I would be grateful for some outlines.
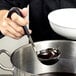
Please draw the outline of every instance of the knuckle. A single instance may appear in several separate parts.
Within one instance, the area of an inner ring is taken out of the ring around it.
[[[19,32],[23,32],[23,31],[22,27],[20,27],[16,30]]]
[[[3,27],[5,31],[7,29],[9,25],[5,22],[3,22],[2,27],[2,29]]]
[[[13,13],[11,17],[12,20],[15,21],[18,19],[17,14],[15,13]]]
[[[1,25],[6,26],[6,22],[2,22],[4,23]]]
[[[28,20],[24,20],[23,22],[23,26],[24,25],[28,24]]]

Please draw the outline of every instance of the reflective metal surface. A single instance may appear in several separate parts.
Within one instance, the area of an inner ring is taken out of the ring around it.
[[[72,41],[60,40],[49,40],[47,41],[36,42],[35,44],[35,48],[36,46],[37,51],[48,48],[57,48],[61,51],[61,55],[59,61],[56,63],[52,65],[45,65],[40,62],[34,52],[31,46],[31,44],[27,45],[27,46],[25,45],[15,50],[11,56],[11,61],[16,68],[17,66],[17,68],[30,73],[35,74],[49,73],[52,72],[63,72],[72,73],[76,73],[76,41]]]

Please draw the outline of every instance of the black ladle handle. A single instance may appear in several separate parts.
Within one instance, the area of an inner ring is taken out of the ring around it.
[[[11,19],[11,15],[14,13],[17,13],[19,16],[24,17],[20,11],[17,7],[12,7],[9,11],[7,17]],[[29,36],[30,36],[30,34],[28,30],[27,26],[24,26],[23,28],[25,33]]]

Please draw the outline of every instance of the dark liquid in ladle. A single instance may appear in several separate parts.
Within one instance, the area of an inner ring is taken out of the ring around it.
[[[39,59],[42,63],[47,65],[51,65],[55,63],[60,59],[58,59],[59,57],[58,56],[60,55],[59,50],[51,48],[47,48],[49,49],[42,50],[37,53],[37,55]]]

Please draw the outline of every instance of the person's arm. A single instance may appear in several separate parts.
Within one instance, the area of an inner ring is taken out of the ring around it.
[[[27,14],[27,10],[25,9],[26,10],[21,9],[22,14],[26,17],[22,18],[18,15],[15,13],[11,16],[12,19],[7,18],[8,10],[9,9],[13,7],[19,5],[14,3],[18,3],[14,0],[13,1],[15,2],[12,3],[11,1],[7,0],[1,0],[0,3],[0,36],[3,37],[4,35],[17,39],[23,36],[24,35],[24,31],[22,27],[23,26],[27,24],[26,14],[27,16],[26,12]],[[23,7],[24,8],[23,4],[21,7],[22,8]],[[9,2],[9,6],[8,4]],[[1,2],[2,2],[2,3],[1,4]],[[5,3],[7,4],[4,4]],[[2,34],[3,34],[3,35],[2,36]]]
[[[25,24],[26,26],[28,22],[27,15],[27,8],[23,9],[20,10],[23,15],[25,16],[23,17],[19,16],[17,13],[13,13],[11,16],[11,20],[10,18],[7,18],[7,15],[9,11],[5,10],[1,10],[0,13],[0,30],[2,34],[13,38],[16,39],[18,39],[22,37],[25,33],[23,27]]]

